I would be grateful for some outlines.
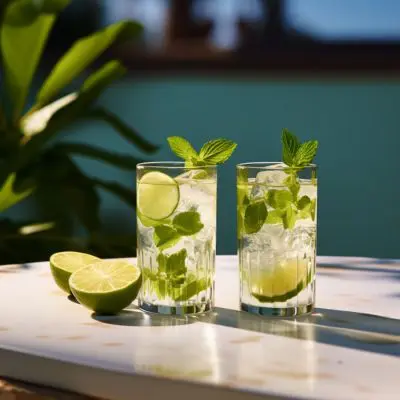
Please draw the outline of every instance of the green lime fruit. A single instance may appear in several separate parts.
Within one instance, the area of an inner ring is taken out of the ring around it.
[[[162,220],[169,217],[174,212],[178,205],[180,197],[180,193],[179,186],[175,179],[163,173],[155,171],[145,173],[138,183],[138,194],[137,203],[140,214],[145,217],[155,221]]]
[[[294,297],[310,283],[311,279],[311,273],[308,273],[308,264],[306,260],[298,261],[292,258],[270,270],[262,270],[258,273],[252,274],[252,278],[249,284],[252,296],[262,303],[267,302],[282,302]]]
[[[51,256],[49,261],[52,275],[58,287],[70,295],[71,293],[68,281],[72,273],[82,268],[100,260],[100,259],[92,255],[78,252],[69,251],[65,251],[56,253]]]
[[[112,315],[116,314],[132,303],[138,295],[142,282],[142,277],[140,269],[136,266],[122,260],[103,260],[90,265],[73,273],[70,278],[69,283],[72,293],[79,303],[98,314]]]

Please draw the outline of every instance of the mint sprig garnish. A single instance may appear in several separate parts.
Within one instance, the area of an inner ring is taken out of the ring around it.
[[[281,137],[283,147],[282,150],[282,157],[283,161],[286,165],[291,166],[298,150],[300,148],[300,144],[297,138],[297,137],[290,133],[287,129],[283,129],[282,134],[282,139]]]
[[[222,138],[215,139],[208,142],[203,145],[198,153],[191,144],[184,138],[177,136],[173,136],[167,138],[169,144],[172,151],[179,157],[183,159],[187,167],[201,167],[207,165],[217,165],[226,162],[230,157],[238,145],[230,140]]]
[[[186,161],[190,161],[197,158],[198,154],[191,144],[185,138],[177,136],[172,136],[174,137],[168,137],[167,139],[171,149],[177,156],[185,160]]]
[[[295,168],[301,168],[306,166],[310,164],[313,160],[316,155],[318,148],[318,141],[315,140],[307,141],[301,144],[295,135],[294,135],[286,129],[283,129],[282,134],[282,146],[283,144],[282,155],[283,161],[287,166]]]
[[[316,204],[316,200],[305,196],[299,198],[300,184],[298,173],[305,167],[311,164],[317,152],[318,146],[318,141],[312,140],[301,143],[298,138],[286,129],[283,129],[281,138],[282,142],[282,159],[285,164],[284,171],[287,175],[282,184],[287,189],[270,189],[265,193],[265,197],[260,199],[259,197],[253,198],[247,196],[247,191],[248,179],[246,174],[246,170],[239,171],[238,178],[239,223],[239,237],[243,230],[248,234],[259,232],[264,224],[282,224],[285,229],[291,229],[295,226],[297,219],[306,219],[310,218],[315,221]],[[312,182],[315,185],[315,179],[313,175]]]

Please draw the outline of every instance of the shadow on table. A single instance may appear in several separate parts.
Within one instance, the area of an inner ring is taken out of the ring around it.
[[[400,355],[400,320],[382,317],[376,315],[329,309],[316,309],[313,314],[295,319],[271,319],[234,310],[221,308],[216,308],[212,314],[196,317],[199,322],[203,322],[257,332],[304,340],[309,340],[327,344],[383,354],[394,355]]]
[[[0,275],[3,274],[12,274],[26,271],[32,268],[33,267],[29,264],[25,263],[26,264],[12,264],[8,265],[0,266]]]
[[[318,275],[333,277],[343,280],[376,280],[376,274],[384,274],[386,280],[400,280],[400,264],[396,262],[397,263],[386,263],[386,269],[382,263],[382,267],[374,265],[369,265],[372,263],[366,263],[359,266],[351,264],[336,264],[334,263],[318,265]],[[356,275],[347,273],[352,272],[362,272],[362,275]],[[393,264],[396,268],[393,268]]]
[[[92,318],[101,323],[135,327],[160,327],[184,325],[200,322],[286,337],[303,340],[308,340],[343,347],[390,355],[400,355],[400,320],[373,315],[346,311],[317,308],[313,314],[293,319],[271,319],[239,311],[216,307],[213,312],[203,314],[182,316],[173,316],[145,313],[136,307],[132,306],[116,316],[100,316],[93,313]]]
[[[92,314],[92,318],[99,322],[107,324],[124,326],[145,327],[159,327],[185,325],[197,322],[197,320],[189,316],[168,315],[145,313],[135,306],[131,306],[117,315],[113,316],[103,316]]]

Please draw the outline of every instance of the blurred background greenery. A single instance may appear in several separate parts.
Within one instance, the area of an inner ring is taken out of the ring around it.
[[[13,191],[30,194],[12,207],[1,197],[0,263],[45,259],[51,251],[68,248],[84,248],[101,256],[135,255],[135,166],[138,159],[167,160],[173,158],[164,140],[170,135],[183,135],[199,146],[211,137],[225,136],[240,144],[232,159],[219,170],[217,254],[234,254],[236,250],[235,164],[239,162],[276,160],[280,158],[279,135],[283,127],[289,128],[303,139],[314,138],[321,142],[317,161],[319,169],[318,254],[400,258],[396,227],[400,221],[398,175],[400,160],[397,154],[400,145],[398,104],[400,96],[400,28],[397,23],[400,9],[396,1],[336,1],[315,2],[249,0],[247,9],[240,0],[191,1],[159,0],[72,0],[55,23],[28,94],[24,113],[31,109],[56,63],[78,39],[126,18],[139,22],[126,45],[115,47],[117,39],[66,88],[48,101],[81,91],[90,75],[102,69],[111,60],[117,60],[128,70],[123,77],[106,83],[89,102],[73,108],[73,102],[56,112],[50,121],[72,109],[74,116],[56,126],[50,140],[33,152],[34,156],[18,170]],[[17,143],[2,145],[2,192],[7,199],[14,165],[9,160],[24,159],[24,148],[41,134],[30,136],[19,129]],[[11,93],[5,83],[3,55],[2,95]],[[37,233],[22,228],[33,223],[40,224]],[[5,109],[10,123],[14,122],[11,104]],[[67,4],[60,0],[53,3],[60,8]],[[53,131],[51,122],[45,129]],[[30,52],[16,51],[27,56]]]
[[[135,235],[107,237],[102,227],[98,187],[108,191],[131,206],[135,206],[135,194],[132,188],[121,185],[117,179],[105,180],[100,176],[90,176],[74,161],[74,154],[98,160],[124,170],[134,171],[139,159],[125,154],[119,154],[93,145],[96,141],[85,143],[57,141],[58,137],[71,125],[86,120],[96,120],[111,126],[114,131],[131,145],[149,153],[154,152],[157,148],[109,110],[95,105],[96,100],[109,84],[123,75],[127,71],[117,59],[96,65],[93,72],[87,72],[92,65],[110,46],[137,38],[142,32],[142,25],[129,21],[118,22],[77,41],[57,62],[38,90],[31,90],[31,85],[52,28],[58,15],[70,2],[66,0],[10,0],[3,4],[0,27],[2,80],[0,119],[0,211],[4,217],[0,221],[0,249],[2,263],[23,262],[30,260],[47,259],[52,252],[67,249],[91,252],[103,257],[130,255],[135,252]],[[27,219],[6,217],[5,212],[25,200],[32,200],[36,205],[36,210]],[[71,87],[79,78],[83,79],[79,86]],[[28,104],[28,94],[32,96],[32,104]]]

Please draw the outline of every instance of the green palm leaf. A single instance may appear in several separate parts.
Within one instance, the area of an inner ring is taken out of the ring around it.
[[[138,36],[142,32],[142,27],[137,23],[130,21],[121,21],[76,42],[72,47],[60,60],[44,83],[37,96],[37,103],[41,106],[46,104],[58,94],[60,90],[70,83],[77,77],[110,46],[114,43],[119,44]]]
[[[96,178],[92,178],[92,181],[96,186],[104,189],[115,195],[128,205],[134,208],[136,207],[136,192],[126,187],[115,182],[103,180]]]
[[[39,2],[32,0],[20,0],[11,2],[5,11],[0,31],[0,39],[5,78],[9,92],[14,108],[13,114],[15,119],[19,117],[24,107],[30,85],[49,35],[55,21],[57,14],[70,2],[67,0],[49,1]]]
[[[98,107],[91,110],[84,114],[84,118],[90,118],[99,120],[103,121],[107,123],[111,126],[124,138],[144,151],[152,153],[158,150],[160,147],[153,144],[144,138],[136,131],[121,120],[118,116],[111,112],[101,107]]]
[[[72,155],[78,155],[87,157],[106,162],[113,165],[123,169],[130,170],[135,170],[137,163],[142,161],[130,156],[108,151],[100,148],[92,146],[87,144],[79,143],[68,142],[54,145],[54,150],[60,153],[64,153]]]

